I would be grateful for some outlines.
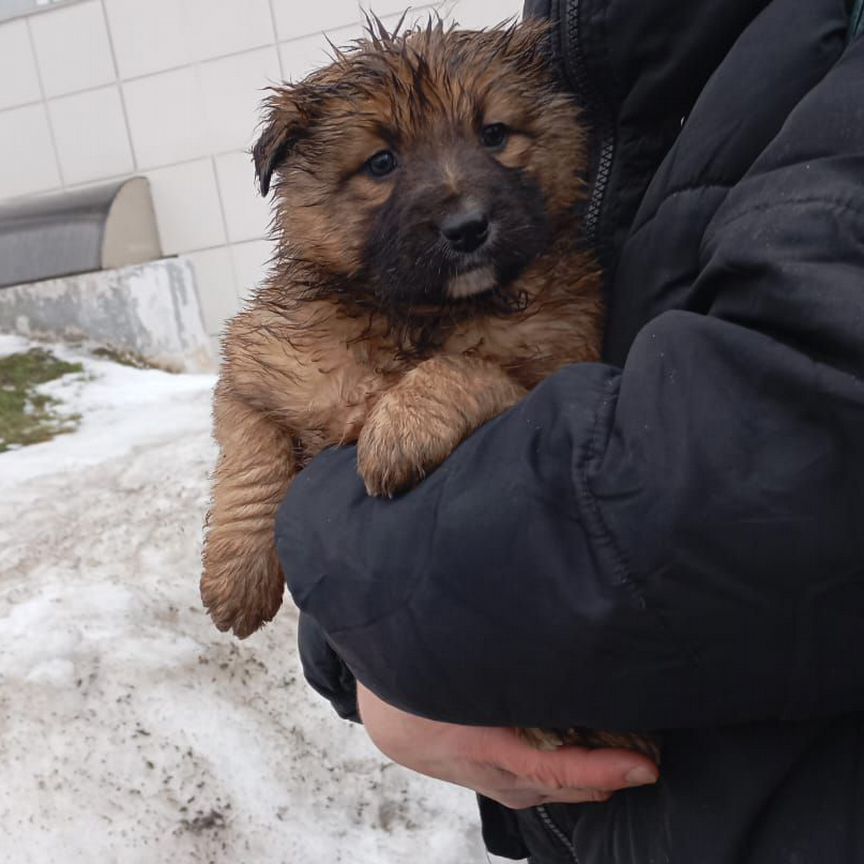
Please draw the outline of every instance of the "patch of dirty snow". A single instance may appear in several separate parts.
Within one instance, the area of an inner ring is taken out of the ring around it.
[[[287,605],[269,628],[242,643],[215,631],[200,606],[197,587],[202,524],[215,449],[210,437],[210,400],[214,378],[129,368],[69,348],[51,347],[61,359],[84,363],[85,371],[45,386],[82,420],[76,433],[0,455],[0,816],[4,864],[63,864],[184,862],[318,864],[485,863],[471,793],[429,781],[388,763],[370,744],[361,728],[341,721],[303,682],[296,654],[296,614]],[[30,342],[0,335],[0,354],[28,349]]]

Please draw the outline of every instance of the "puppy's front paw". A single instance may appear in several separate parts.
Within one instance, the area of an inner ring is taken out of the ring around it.
[[[364,482],[369,496],[390,497],[411,488],[442,463],[457,445],[462,437],[434,422],[423,423],[419,416],[401,412],[395,399],[390,405],[386,395],[376,407],[360,434],[358,441],[358,471]]]
[[[233,538],[208,537],[205,554],[205,564],[200,586],[202,600],[217,628],[222,631],[230,630],[240,639],[246,638],[275,616],[281,606],[284,587],[284,581],[275,552],[264,548],[258,555],[249,554]]]
[[[481,425],[519,401],[525,391],[498,367],[464,357],[441,356],[427,359],[406,374],[394,388],[383,394],[370,413],[358,439],[358,468],[370,495],[390,497],[413,486],[441,464],[468,435]]]

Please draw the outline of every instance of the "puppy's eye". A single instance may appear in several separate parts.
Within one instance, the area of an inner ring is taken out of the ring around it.
[[[390,151],[382,151],[372,156],[367,162],[365,166],[366,170],[374,177],[378,178],[386,176],[394,171],[397,166],[397,161],[395,155]]]
[[[485,147],[492,149],[500,149],[505,145],[508,139],[510,131],[508,127],[502,123],[496,123],[482,127],[480,134],[481,140]]]

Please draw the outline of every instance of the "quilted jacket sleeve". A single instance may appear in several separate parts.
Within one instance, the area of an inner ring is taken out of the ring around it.
[[[859,41],[800,105],[716,215],[703,239],[697,288],[704,310],[665,312],[639,331],[621,368],[588,364],[568,368],[536,389],[521,405],[481,429],[417,489],[393,502],[367,498],[354,470],[354,449],[327,452],[301,474],[279,513],[278,541],[294,599],[356,676],[386,700],[419,714],[453,722],[532,725],[584,724],[612,728],[673,728],[864,709],[864,653],[859,649],[864,607],[864,98],[864,39]]]

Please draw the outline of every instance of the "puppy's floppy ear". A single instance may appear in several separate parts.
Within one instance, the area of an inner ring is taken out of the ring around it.
[[[266,196],[269,191],[273,173],[287,157],[293,147],[302,136],[306,128],[308,121],[294,93],[286,88],[274,89],[272,94],[264,103],[267,114],[264,128],[252,151],[257,179],[262,196]]]

